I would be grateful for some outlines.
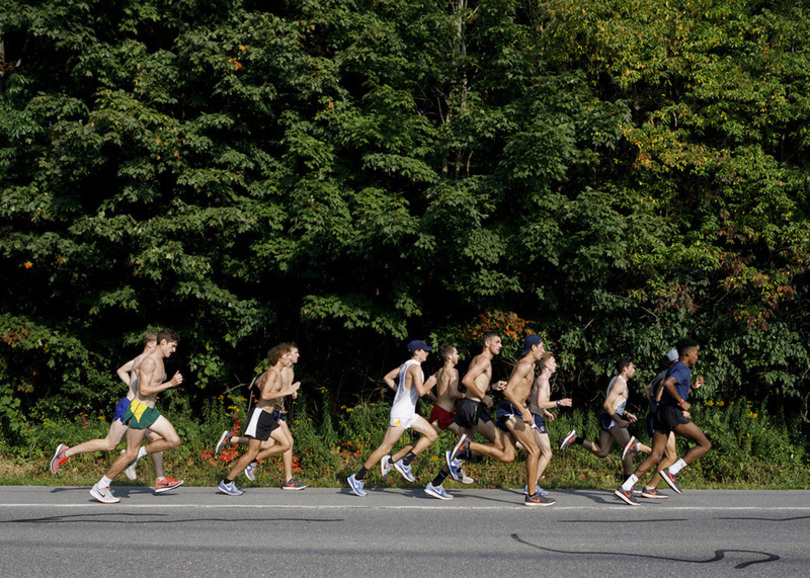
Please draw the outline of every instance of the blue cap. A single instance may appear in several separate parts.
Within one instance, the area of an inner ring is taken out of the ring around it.
[[[528,336],[524,339],[524,349],[522,353],[521,352],[521,357],[525,356],[531,351],[532,347],[543,343],[543,339],[537,334],[533,334]]]
[[[407,347],[409,352],[413,353],[419,350],[423,350],[427,352],[431,351],[433,348],[427,345],[424,341],[419,340],[415,340],[408,343]]]
[[[421,349],[424,351],[429,351],[433,349],[432,347],[423,341],[417,340],[411,341],[408,345],[408,349],[411,353],[415,353]]]

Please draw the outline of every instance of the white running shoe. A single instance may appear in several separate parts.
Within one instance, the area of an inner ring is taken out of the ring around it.
[[[109,487],[103,490],[99,487],[98,483],[93,485],[90,491],[90,495],[99,502],[107,504],[116,503],[120,502],[120,498],[115,497],[112,493]]]
[[[393,465],[390,454],[382,457],[380,464],[381,466],[381,472],[383,479],[387,479],[387,476],[390,472],[393,467]]]

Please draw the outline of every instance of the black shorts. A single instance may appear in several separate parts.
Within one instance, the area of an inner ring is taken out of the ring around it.
[[[458,425],[463,428],[473,428],[477,425],[479,421],[483,423],[487,423],[492,421],[487,410],[481,402],[465,398],[458,403],[453,420]]]
[[[251,411],[246,429],[245,430],[245,436],[264,441],[268,440],[272,432],[280,426],[271,413],[267,412],[260,408],[254,407]]]
[[[663,405],[659,405],[655,418],[653,426],[655,431],[667,435],[676,429],[679,425],[691,423],[690,420],[683,415],[683,411],[679,406]]]

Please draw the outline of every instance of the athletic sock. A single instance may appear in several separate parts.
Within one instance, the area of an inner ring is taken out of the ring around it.
[[[639,479],[633,474],[631,474],[624,483],[623,483],[621,487],[626,491],[631,491],[633,487]]]
[[[582,437],[580,436],[576,436],[572,443],[574,443],[582,446],[586,440]]]
[[[670,474],[675,475],[685,467],[687,466],[683,459],[679,459],[679,460],[674,463],[676,464],[674,464],[668,468],[670,473]]]
[[[437,487],[443,484],[443,481],[447,478],[448,474],[448,473],[444,472],[444,470],[441,470],[431,483],[435,487]]]
[[[98,485],[101,490],[102,489],[106,489],[110,487],[112,480],[105,475],[99,480]]]
[[[137,455],[136,460],[136,461],[143,457],[147,455],[146,449],[145,446],[141,446]]]
[[[403,465],[408,466],[415,459],[416,455],[412,452],[408,452],[404,458],[402,459]]]
[[[363,466],[358,471],[355,475],[355,479],[359,481],[362,481],[368,470]]]

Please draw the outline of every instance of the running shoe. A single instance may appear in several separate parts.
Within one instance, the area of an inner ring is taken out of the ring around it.
[[[184,483],[184,480],[177,480],[167,477],[162,480],[156,481],[155,486],[155,493],[163,493],[171,490],[176,488],[180,486]]]
[[[136,467],[139,459],[136,459],[127,466],[125,470],[125,474],[129,480],[136,480],[137,476]],[[126,450],[123,450],[122,453],[126,453]]]
[[[560,451],[576,442],[577,436],[576,430],[571,430],[564,438],[560,446]]]
[[[255,471],[258,464],[254,461],[250,462],[244,471],[246,477],[251,481],[255,481]]]
[[[638,498],[642,495],[642,491],[643,490],[639,489],[637,485],[633,485],[631,491],[634,497]]]
[[[354,494],[361,497],[365,497],[368,493],[364,489],[364,480],[357,480],[353,473],[347,480],[351,490]]]
[[[411,474],[411,465],[404,465],[403,460],[399,460],[394,464],[394,468],[408,481],[411,482],[415,482],[415,477]]]
[[[120,498],[115,497],[112,493],[110,488],[108,487],[103,490],[99,487],[98,483],[93,485],[90,491],[90,495],[99,502],[107,504],[120,502]]]
[[[660,492],[655,488],[645,487],[642,491],[641,496],[645,498],[652,499],[667,499],[669,496]]]
[[[456,467],[461,478],[461,483],[468,484],[474,484],[474,479],[467,475],[465,471],[461,467],[461,460],[455,460],[454,463]]]
[[[537,491],[532,496],[526,495],[524,499],[524,505],[533,507],[540,506],[550,506],[554,504],[556,500],[545,496],[541,496]]]
[[[613,493],[620,498],[629,505],[634,506],[641,505],[638,501],[634,496],[632,491],[628,491],[624,490],[622,486],[619,486]]]
[[[218,487],[219,491],[231,496],[238,496],[243,494],[244,492],[237,487],[234,481],[228,482],[222,480]]]
[[[381,465],[381,471],[383,479],[387,480],[387,476],[390,472],[393,467],[393,464],[390,455],[387,455],[382,458],[380,463]]]
[[[463,434],[456,443],[452,449],[448,461],[452,462],[454,460],[458,457],[458,455],[468,449],[470,445],[471,439],[467,434]]]
[[[548,496],[549,492],[538,486],[536,486],[536,492],[540,494],[542,496]],[[528,485],[524,485],[524,495],[528,495]]]
[[[308,487],[307,485],[299,481],[294,477],[292,477],[282,485],[282,490],[291,490],[293,491],[302,490]]]
[[[430,496],[443,500],[452,500],[454,497],[446,492],[442,485],[436,486],[429,482],[424,491]]]
[[[660,474],[664,480],[676,493],[681,494],[682,492],[677,479],[677,474],[671,474],[668,467],[667,469],[661,470]]]
[[[636,453],[639,451],[640,443],[636,437],[633,435],[625,446],[622,453],[621,459],[624,460],[628,454]]]
[[[230,444],[231,439],[233,436],[230,432],[226,430],[221,436],[215,448],[215,454],[219,454],[226,446]]]
[[[55,453],[50,463],[50,469],[53,474],[57,474],[61,466],[66,463],[68,459],[65,454],[69,448],[64,444],[59,444],[56,449]]]
[[[455,460],[451,459],[452,451],[449,450],[445,452],[445,456],[446,464],[449,470],[450,475],[454,481],[461,481],[462,477],[459,471],[460,460]]]

